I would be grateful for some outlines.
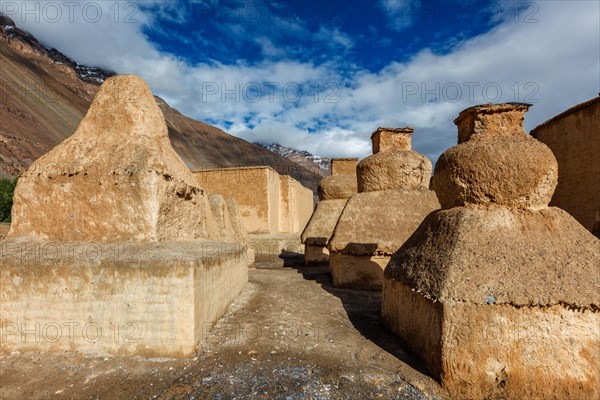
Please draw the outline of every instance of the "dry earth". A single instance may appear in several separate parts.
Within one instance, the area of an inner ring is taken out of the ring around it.
[[[185,359],[160,359],[100,357],[77,353],[61,353],[51,354],[25,353],[0,356],[0,399],[287,399],[445,399],[435,381],[417,371],[423,369],[421,364],[405,351],[401,342],[379,323],[380,297],[379,292],[366,292],[333,288],[326,268],[303,268],[302,257],[293,256],[271,262],[257,264],[257,268],[250,271],[250,282],[240,296],[229,308],[226,315],[211,331],[201,345],[197,357]]]

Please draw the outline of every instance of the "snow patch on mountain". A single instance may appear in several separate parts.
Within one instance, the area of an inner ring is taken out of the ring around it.
[[[278,143],[265,144],[263,143],[253,143],[281,156],[291,160],[304,166],[304,162],[298,162],[304,160],[315,165],[320,170],[323,175],[331,175],[330,165],[332,163],[330,158],[314,155],[306,151],[298,150],[284,146]]]
[[[116,74],[115,72],[109,71],[96,67],[85,66],[78,63],[54,48],[49,49],[40,43],[34,36],[27,32],[16,27],[14,21],[5,15],[0,13],[0,34],[6,40],[20,40],[30,45],[32,50],[48,57],[57,65],[66,65],[72,67],[83,81],[94,83],[102,83],[108,78]]]

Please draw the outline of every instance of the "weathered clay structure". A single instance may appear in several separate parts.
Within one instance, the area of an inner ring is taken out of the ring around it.
[[[242,244],[245,249],[245,259],[249,262],[249,266],[253,267],[255,260],[255,250],[250,241],[248,235],[243,226],[241,214],[239,206],[235,200],[231,198],[225,200],[221,194],[208,194],[209,204],[217,226],[217,230],[220,235],[220,239],[224,242],[235,243],[236,246]]]
[[[218,319],[248,281],[248,262],[240,243],[243,234],[235,225],[221,197],[208,197],[191,172],[171,147],[163,115],[146,83],[136,76],[118,76],[109,79],[101,86],[85,117],[73,135],[35,162],[19,180],[14,196],[11,230],[1,245],[0,293],[2,332],[2,351],[27,350],[43,351],[76,350],[95,353],[182,356],[191,354],[211,323]]]
[[[303,186],[299,182],[287,175],[281,175],[271,168],[266,166],[259,167],[242,167],[215,169],[205,169],[194,172],[197,183],[211,193],[219,193],[225,197],[234,199],[239,204],[244,230],[248,232],[250,244],[255,248],[257,258],[279,254],[282,250],[301,251],[300,234],[308,221],[313,209],[313,194],[311,190]]]
[[[322,179],[318,186],[319,201],[301,237],[302,242],[305,246],[304,260],[306,266],[319,265],[329,262],[329,253],[327,245],[333,233],[336,224],[349,197],[357,192],[356,166],[358,159],[354,158],[336,158],[331,160],[331,175]]]
[[[383,283],[383,271],[391,257],[410,236],[428,214],[439,207],[435,193],[428,189],[432,170],[432,165],[429,159],[411,149],[412,128],[380,128],[371,135],[374,154],[360,161],[357,166],[358,193],[351,196],[341,214],[328,245],[330,253],[330,270],[335,286],[374,290],[380,290]]]
[[[225,200],[221,194],[208,194],[208,198],[211,210],[216,222],[217,230],[220,235],[220,238],[225,241],[232,241],[236,243],[248,243],[248,236],[241,225],[241,215],[239,211],[239,205],[232,199]]]
[[[600,96],[577,105],[548,120],[531,131],[531,135],[551,148],[557,160],[559,169],[558,183],[550,204],[568,212],[586,228],[600,238],[600,164],[599,160],[600,154]]]
[[[524,133],[523,122],[528,105],[513,103],[476,106],[463,111],[456,120],[459,144],[442,154],[436,166],[433,185],[443,208],[430,214],[394,256],[385,271],[382,312],[383,321],[420,355],[427,365],[431,374],[457,399],[530,399],[535,398],[554,399],[597,398],[600,394],[600,291],[600,242],[563,210],[548,206],[558,178],[557,163],[549,147]]]
[[[8,232],[10,228],[10,224],[6,223],[0,223],[0,240],[1,240],[5,237]]]

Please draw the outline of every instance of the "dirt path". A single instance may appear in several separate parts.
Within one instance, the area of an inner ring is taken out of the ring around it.
[[[188,359],[103,358],[76,353],[42,354],[26,353],[0,357],[0,399],[287,399],[443,399],[437,385],[431,379],[416,370],[423,369],[403,348],[399,340],[380,325],[379,318],[380,293],[334,289],[325,268],[300,268],[301,260],[295,258],[260,264],[250,272],[250,283],[202,343],[197,357]]]

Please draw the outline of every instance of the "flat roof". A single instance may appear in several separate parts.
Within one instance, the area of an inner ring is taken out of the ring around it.
[[[192,173],[213,172],[216,171],[239,170],[260,169],[269,169],[275,172],[278,172],[269,166],[240,166],[239,167],[235,167],[213,168],[209,168],[196,170],[192,170]]]
[[[599,96],[584,102],[576,105],[564,111],[542,123],[531,130],[530,134],[535,137],[535,131],[542,127],[565,117],[576,112],[581,110],[592,106],[596,103],[600,103],[600,94]]]

